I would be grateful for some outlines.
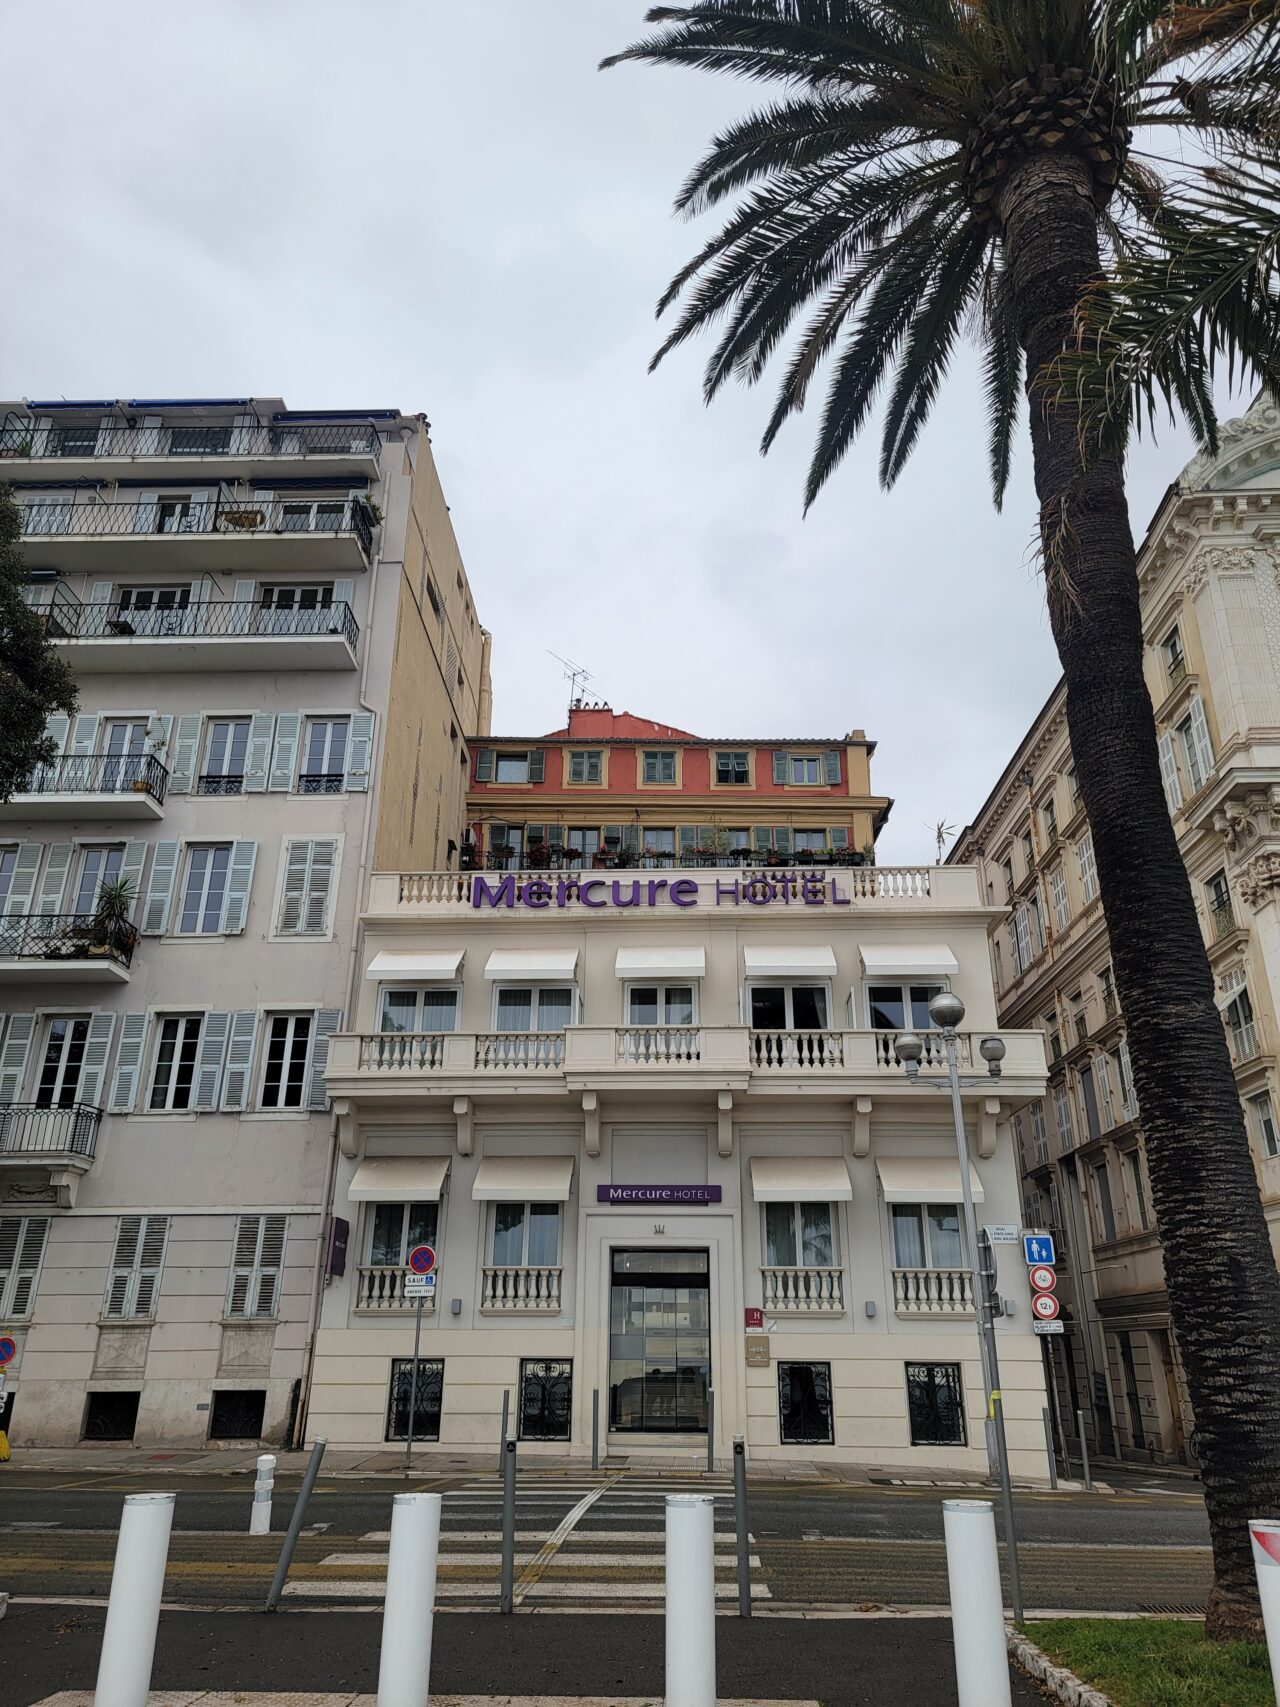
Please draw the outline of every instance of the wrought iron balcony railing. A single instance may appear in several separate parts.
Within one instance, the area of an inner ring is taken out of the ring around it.
[[[93,1158],[103,1110],[94,1106],[76,1103],[61,1108],[22,1103],[0,1104],[0,1158],[11,1156],[74,1155]]]
[[[164,802],[169,780],[169,771],[154,755],[96,753],[84,755],[69,755],[39,766],[30,774],[19,793],[45,795],[76,793],[111,795],[133,792],[144,793],[160,803]]]
[[[130,965],[138,934],[135,926],[127,921],[113,925],[101,922],[94,913],[17,914],[0,920],[0,959],[57,960],[104,957],[124,967]]]
[[[217,420],[179,425],[93,425],[11,426],[0,432],[0,459],[229,456],[233,457],[291,457],[378,456],[380,447],[378,431],[372,424],[271,424],[237,425]]]
[[[373,512],[361,497],[309,500],[260,500],[254,497],[220,497],[206,500],[146,499],[129,502],[78,502],[68,498],[26,499],[21,506],[21,532],[27,538],[63,536],[122,537],[209,535],[353,534],[368,557],[372,546]]]
[[[697,851],[692,849],[659,851],[630,844],[621,848],[611,847],[584,854],[581,850],[556,845],[519,851],[503,847],[491,848],[483,856],[484,868],[493,871],[517,871],[533,873],[550,870],[588,872],[592,870],[745,869],[783,870],[792,873],[825,867],[856,868],[868,864],[865,856],[857,850],[804,850],[790,855],[768,850]],[[461,868],[472,870],[479,868],[480,857],[469,844]]]
[[[117,601],[83,604],[63,600],[43,608],[47,631],[57,639],[126,638],[167,639],[343,636],[355,651],[360,632],[349,605],[344,600],[313,608],[277,609],[263,607],[257,600],[205,600],[159,608],[137,609]]]
[[[1211,906],[1210,913],[1215,941],[1220,941],[1237,929],[1237,921],[1232,902],[1227,900]]]

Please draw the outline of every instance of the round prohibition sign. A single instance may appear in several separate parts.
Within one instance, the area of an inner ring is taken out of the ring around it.
[[[1031,1302],[1032,1311],[1034,1316],[1041,1321],[1050,1321],[1055,1319],[1059,1316],[1060,1308],[1058,1301],[1054,1295],[1042,1292],[1034,1295]]]
[[[408,1255],[407,1266],[413,1274],[424,1275],[430,1274],[434,1270],[436,1262],[436,1254],[432,1246],[424,1244],[413,1248]]]
[[[2,1336],[0,1340],[0,1367],[7,1365],[15,1357],[17,1349],[16,1340],[10,1336]]]
[[[1053,1292],[1056,1287],[1056,1275],[1055,1270],[1043,1265],[1033,1267],[1030,1271],[1029,1276],[1030,1285],[1033,1289],[1040,1292]]]

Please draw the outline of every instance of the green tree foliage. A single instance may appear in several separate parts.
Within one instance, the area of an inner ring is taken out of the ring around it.
[[[21,546],[19,512],[8,486],[0,483],[0,801],[19,791],[36,765],[55,756],[53,745],[45,736],[46,721],[52,712],[73,713],[77,700],[75,681],[69,666],[49,640],[42,617],[23,600],[27,577]]]

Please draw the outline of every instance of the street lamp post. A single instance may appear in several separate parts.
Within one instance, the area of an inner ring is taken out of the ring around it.
[[[982,1266],[961,1095],[962,1083],[959,1071],[957,1029],[965,1014],[964,1002],[951,992],[940,992],[929,1004],[929,1016],[940,1030],[946,1059],[961,1188],[965,1238],[977,1326],[985,1402],[985,1434],[989,1471],[999,1482],[1007,1552],[1011,1602],[1015,1620],[1021,1620],[1022,1608],[1017,1546],[994,1321],[993,1301]],[[916,1083],[925,1046],[917,1033],[903,1032],[895,1040],[895,1052],[912,1084]],[[1000,1037],[988,1036],[978,1046],[991,1078],[999,1079],[1005,1046]]]

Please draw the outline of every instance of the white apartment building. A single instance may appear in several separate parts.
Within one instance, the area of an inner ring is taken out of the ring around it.
[[[970,1281],[960,1229],[960,1172],[937,1032],[929,1039],[928,999],[949,986],[968,1006],[961,1039],[971,1174],[981,1222],[1019,1223],[1019,1187],[1009,1120],[1045,1087],[1041,1034],[1006,1030],[1003,1077],[988,1076],[976,1041],[997,1027],[986,940],[992,917],[972,869],[683,869],[675,854],[638,870],[376,873],[369,888],[361,979],[349,1019],[331,1038],[325,1075],[339,1127],[334,1246],[317,1339],[308,1431],[351,1446],[405,1439],[411,1420],[420,1453],[497,1448],[504,1392],[531,1454],[590,1454],[594,1398],[604,1452],[689,1454],[726,1456],[740,1433],[752,1455],[985,1471],[984,1408]],[[1001,1245],[1001,1284],[1017,1311],[999,1323],[1001,1373],[1015,1474],[1044,1476],[1043,1381],[1020,1249]],[[418,1386],[411,1392],[415,1304],[403,1285],[410,1250],[426,1242],[437,1252],[437,1289],[424,1314]],[[906,1025],[925,1032],[927,1048],[918,1084],[897,1063],[893,1039]]]
[[[1053,1354],[1060,1409],[1069,1433],[1080,1409],[1094,1450],[1140,1460],[1194,1461],[1194,1423],[1168,1307],[1161,1245],[1152,1208],[1143,1139],[1087,821],[1074,779],[1063,686],[1059,682],[954,851],[956,861],[978,862],[992,914],[991,949],[1001,1024],[1042,1028],[1049,1057],[1049,1094],[1016,1121],[1028,1215],[1056,1228],[1066,1261],[1060,1290],[1068,1333]],[[1280,410],[1259,401],[1243,418],[1223,423],[1219,456],[1196,456],[1167,490],[1139,551],[1146,673],[1156,719],[1166,795],[1199,912],[1273,1242],[1280,1252],[1280,1082],[1276,1078],[1280,998],[1280,534]]]
[[[367,875],[381,857],[402,865],[411,849],[446,867],[462,834],[467,741],[487,715],[487,653],[436,477],[425,420],[392,410],[293,412],[279,399],[17,403],[0,410],[0,471],[20,505],[31,598],[77,674],[79,711],[49,724],[60,754],[0,810],[0,1331],[16,1340],[2,1411],[15,1443],[118,1439],[175,1444],[291,1437],[305,1396],[334,1146],[324,1073],[331,1037],[346,1028],[358,965],[356,925]],[[115,885],[123,919],[103,913]]]

